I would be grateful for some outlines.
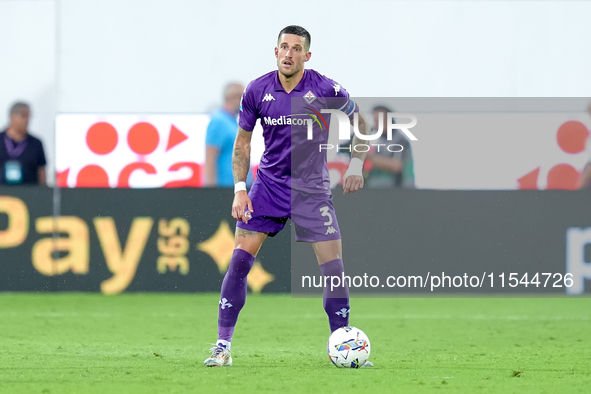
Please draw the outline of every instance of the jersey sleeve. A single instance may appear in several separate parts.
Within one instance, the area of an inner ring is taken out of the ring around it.
[[[357,105],[350,97],[348,92],[338,83],[332,80],[328,79],[328,80],[332,86],[330,90],[326,92],[327,96],[325,97],[330,97],[334,94],[334,99],[331,100],[331,109],[335,109],[339,110],[343,112],[352,120],[354,112],[359,112],[359,109]]]
[[[254,92],[252,88],[252,83],[250,83],[245,90],[242,96],[239,109],[239,127],[249,132],[253,130],[255,126],[258,116],[258,110],[256,106],[256,101],[254,97]]]

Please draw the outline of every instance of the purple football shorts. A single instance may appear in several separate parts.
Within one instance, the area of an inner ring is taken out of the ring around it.
[[[340,239],[341,235],[332,201],[332,194],[312,194],[291,189],[259,174],[248,193],[253,206],[252,218],[246,223],[238,220],[237,227],[247,230],[265,233],[272,237],[284,228],[287,219],[291,218],[294,224],[296,241],[305,242],[316,242]]]

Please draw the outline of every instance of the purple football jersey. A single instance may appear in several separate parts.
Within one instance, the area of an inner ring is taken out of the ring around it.
[[[278,71],[273,71],[254,80],[248,85],[242,97],[239,116],[239,126],[246,131],[252,131],[258,118],[262,122],[265,149],[259,165],[259,174],[289,188],[310,193],[330,193],[330,183],[326,160],[326,151],[319,151],[320,144],[327,144],[328,138],[329,114],[322,114],[320,109],[336,109],[342,111],[352,118],[354,112],[358,112],[357,106],[350,100],[347,91],[337,83],[313,70],[307,69],[298,85],[289,93],[285,92],[278,78]],[[308,141],[308,122],[313,125],[313,138]]]

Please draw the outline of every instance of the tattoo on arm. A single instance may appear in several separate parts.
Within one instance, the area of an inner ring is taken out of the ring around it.
[[[232,162],[234,181],[236,183],[241,181],[245,182],[246,180],[250,165],[250,144],[252,133],[240,128],[239,127],[234,146]]]

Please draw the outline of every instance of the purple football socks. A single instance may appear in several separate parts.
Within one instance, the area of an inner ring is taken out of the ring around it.
[[[344,274],[344,267],[342,259],[336,259],[320,265],[321,274],[325,277],[329,277],[326,281],[326,286],[324,287],[323,300],[324,308],[328,316],[331,333],[338,328],[349,325],[349,291],[348,284],[343,280]],[[336,278],[339,278],[338,283]],[[334,279],[330,277],[335,277]]]
[[[222,284],[221,297],[219,304],[218,333],[218,342],[221,340],[230,342],[232,337],[239,313],[245,303],[247,294],[247,276],[254,262],[255,257],[246,251],[239,249],[235,249],[233,253],[229,267]]]

